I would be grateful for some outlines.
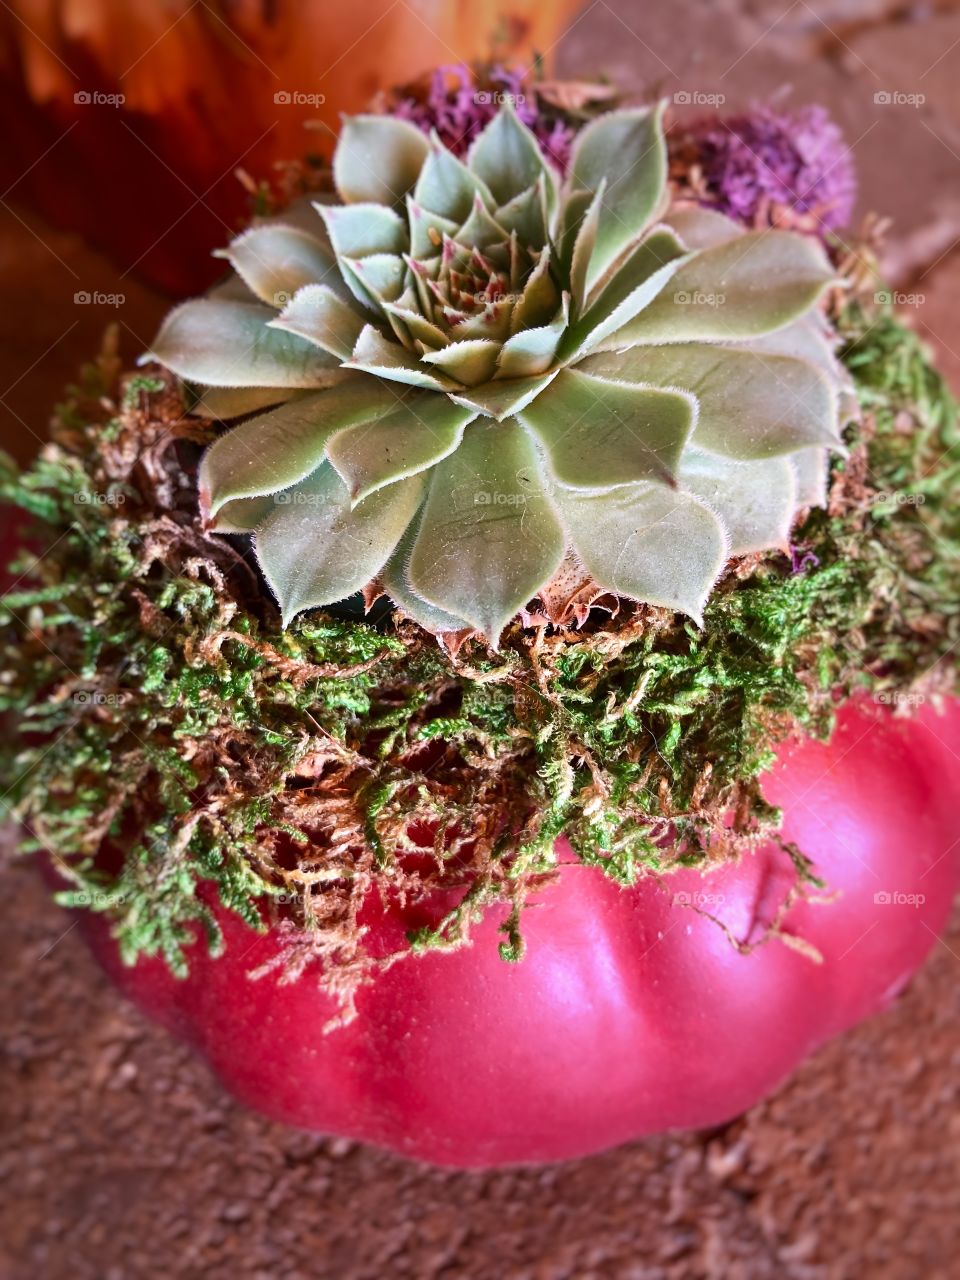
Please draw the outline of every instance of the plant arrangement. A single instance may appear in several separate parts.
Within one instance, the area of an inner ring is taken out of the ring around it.
[[[919,964],[948,915],[959,874],[954,806],[960,739],[954,656],[960,637],[956,409],[916,338],[874,298],[868,247],[850,250],[827,229],[841,189],[810,170],[841,155],[828,121],[802,117],[804,199],[789,199],[789,119],[759,112],[725,170],[707,125],[669,137],[661,106],[621,106],[605,86],[542,85],[527,103],[460,68],[391,95],[379,113],[345,118],[329,176],[279,210],[267,210],[221,253],[232,272],[206,296],[172,311],[137,374],[122,374],[109,344],[56,415],[53,441],[29,472],[3,471],[2,496],[32,516],[2,609],[5,649],[0,699],[18,731],[3,747],[8,802],[107,971],[145,1010],[197,1045],[236,1095],[285,1122],[364,1138],[424,1159],[464,1166],[565,1158],[662,1128],[720,1124],[765,1095],[813,1048],[893,998]],[[779,187],[758,157],[752,203],[745,154],[774,130],[782,161]]]

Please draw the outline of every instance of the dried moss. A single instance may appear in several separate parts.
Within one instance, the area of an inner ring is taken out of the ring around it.
[[[921,680],[930,688],[949,688],[960,631],[960,518],[951,502],[960,488],[956,409],[916,338],[893,317],[851,303],[838,320],[866,416],[835,474],[829,511],[814,511],[797,531],[796,556],[756,556],[733,565],[708,606],[704,630],[668,611],[628,606],[612,619],[595,612],[582,630],[511,628],[498,655],[469,640],[454,658],[412,624],[398,619],[374,626],[317,611],[283,631],[241,541],[205,536],[195,520],[194,474],[209,427],[186,416],[175,388],[159,374],[116,382],[114,360],[101,359],[57,417],[54,445],[23,475],[4,462],[0,496],[31,515],[31,552],[19,557],[20,581],[0,604],[3,649],[0,703],[14,729],[0,747],[4,800],[29,833],[27,849],[50,849],[75,887],[64,900],[110,913],[125,957],[160,953],[178,973],[196,920],[219,947],[211,895],[257,925],[265,895],[305,928],[285,930],[291,973],[319,958],[328,984],[347,998],[368,964],[356,916],[371,886],[414,895],[455,887],[460,902],[439,926],[410,937],[412,949],[456,945],[478,913],[494,898],[513,902],[501,951],[510,960],[522,954],[522,901],[531,883],[552,870],[554,837],[565,831],[580,858],[628,884],[646,870],[727,857],[777,826],[756,784],[779,739],[796,728],[827,735],[837,701],[863,689],[882,699]]]

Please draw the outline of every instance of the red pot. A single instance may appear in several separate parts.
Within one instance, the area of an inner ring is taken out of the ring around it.
[[[259,935],[220,909],[228,950],[216,961],[194,946],[187,980],[175,980],[158,959],[125,968],[103,920],[84,916],[85,935],[107,973],[143,1010],[200,1050],[231,1092],[255,1109],[286,1123],[370,1141],[421,1159],[462,1167],[571,1158],[658,1130],[718,1125],[759,1101],[819,1044],[892,1001],[924,959],[947,920],[960,875],[955,794],[960,775],[960,703],[953,702],[941,716],[928,704],[909,720],[868,705],[847,704],[829,745],[806,739],[784,749],[765,783],[765,795],[785,811],[783,835],[813,859],[835,900],[793,900],[780,921],[784,937],[764,937],[797,880],[791,860],[773,843],[704,876],[691,869],[623,891],[597,870],[576,865],[564,840],[557,847],[564,865],[558,883],[540,892],[524,914],[527,956],[511,966],[497,956],[498,925],[506,910],[489,912],[466,950],[403,959],[359,993],[357,1019],[346,1028],[324,1031],[337,1008],[310,974],[284,986],[274,974],[253,982],[247,973],[277,954],[276,935]],[[372,948],[386,954],[406,930],[436,919],[449,902],[402,910],[370,900],[365,914]]]

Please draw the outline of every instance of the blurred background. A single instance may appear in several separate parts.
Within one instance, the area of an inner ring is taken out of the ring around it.
[[[129,1277],[456,1277],[537,1280],[700,1277],[807,1280],[955,1275],[960,1215],[960,1126],[956,974],[960,928],[954,929],[896,1008],[816,1056],[774,1099],[720,1132],[654,1140],[558,1168],[489,1174],[442,1174],[352,1144],[288,1132],[239,1110],[186,1052],[121,1004],[31,873],[7,852],[0,865],[6,924],[0,936],[2,1083],[0,1087],[0,1280],[125,1280]],[[281,189],[294,160],[310,166],[329,153],[340,111],[362,109],[384,90],[436,66],[489,57],[526,67],[539,55],[551,74],[574,79],[607,75],[634,96],[667,96],[674,121],[773,99],[789,108],[822,103],[842,127],[859,171],[859,197],[846,240],[872,212],[890,219],[880,253],[888,287],[960,392],[960,4],[866,0],[349,0],[0,0],[0,279],[0,444],[25,461],[40,447],[51,407],[114,322],[126,364],[138,357],[173,298],[196,292],[218,274],[210,254],[241,226],[263,184]]]

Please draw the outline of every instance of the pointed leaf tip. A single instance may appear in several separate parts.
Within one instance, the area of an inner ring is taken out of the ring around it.
[[[562,370],[549,387],[519,413],[520,420],[531,430],[545,452],[549,472],[558,483],[573,489],[604,490],[648,480],[674,487],[679,461],[696,422],[697,404],[693,396],[679,390],[610,380],[573,369]]]
[[[496,645],[504,627],[554,573],[564,552],[564,535],[544,487],[533,445],[517,422],[477,422],[467,428],[461,447],[434,468],[420,526],[409,561],[407,578],[412,589],[427,602],[481,630],[491,645]]]
[[[490,121],[474,141],[468,153],[467,162],[469,169],[486,184],[498,205],[503,205],[532,186],[542,174],[552,186],[553,178],[536,137],[528,127],[521,122],[511,104],[506,103]]]
[[[186,301],[168,314],[152,346],[151,357],[188,381],[215,387],[253,387],[306,388],[322,386],[339,362],[332,356],[296,335],[268,328],[268,323],[277,313],[260,304],[208,299]]]
[[[685,613],[702,626],[704,606],[728,556],[729,541],[725,529],[712,511],[694,496],[644,484],[618,488],[602,494],[585,494],[557,488],[554,495],[577,555],[597,582],[618,595]]]
[[[334,181],[341,198],[346,204],[366,202],[389,206],[402,204],[405,196],[414,186],[430,151],[428,139],[420,130],[408,122],[385,115],[347,115],[344,119],[334,158]]]
[[[629,244],[639,236],[664,204],[667,176],[667,155],[662,126],[662,103],[652,108],[629,108],[610,112],[587,124],[577,136],[570,164],[571,188],[599,192],[605,179],[605,183],[594,246],[586,278],[587,291],[591,290]]]
[[[303,610],[328,605],[354,594],[374,578],[389,558],[418,508],[423,490],[423,477],[416,476],[390,486],[384,494],[351,508],[344,483],[330,464],[326,462],[294,489],[285,491],[289,500],[281,503],[279,494],[272,513],[263,521],[256,536],[255,552],[265,577],[280,605],[285,627]]]

